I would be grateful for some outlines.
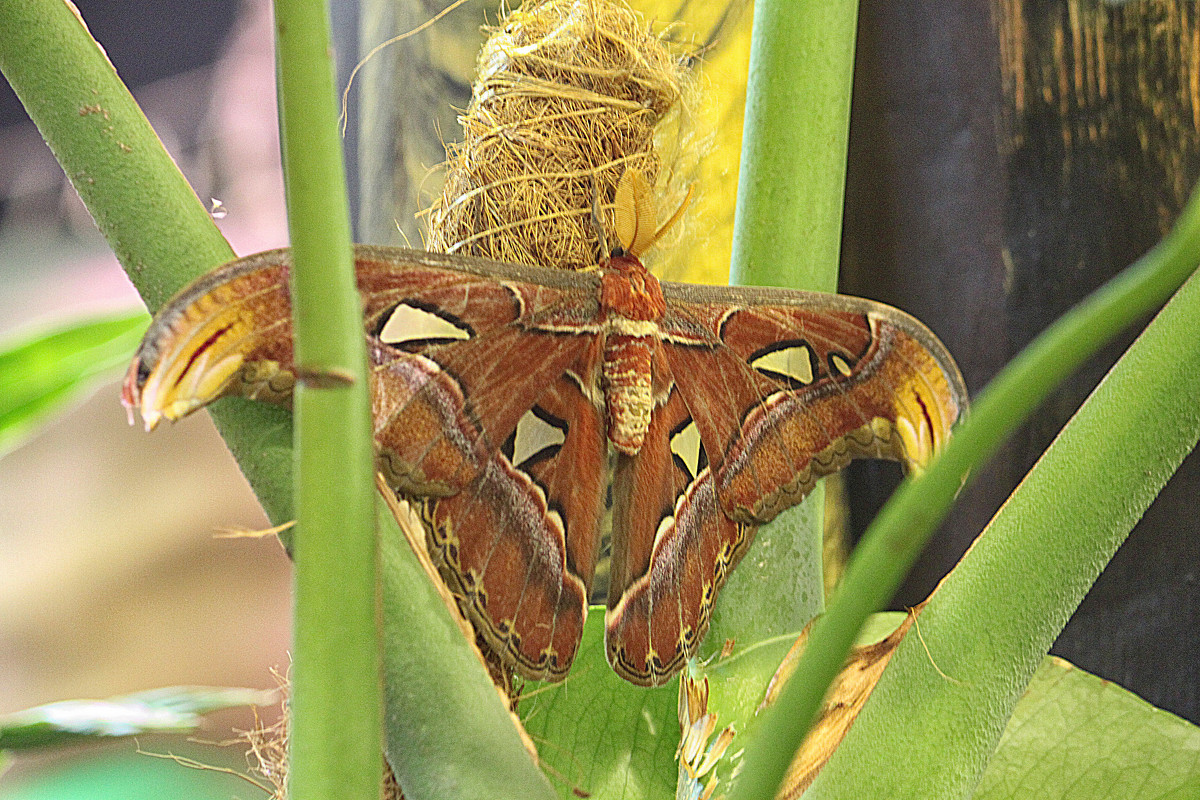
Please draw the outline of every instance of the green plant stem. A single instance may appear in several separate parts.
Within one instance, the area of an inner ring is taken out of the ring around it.
[[[730,282],[834,292],[837,282],[858,0],[801,3],[761,0],[755,4]],[[759,530],[751,556],[764,567],[734,571],[716,606],[707,649],[719,648],[723,640],[756,641],[800,628],[823,609],[822,548],[824,486],[818,485],[802,504]]]
[[[1194,271],[1200,249],[1200,195],[1194,192],[1174,230],[1156,247],[1046,330],[993,380],[941,454],[921,477],[907,479],[880,512],[851,558],[843,582],[827,613],[814,625],[807,649],[775,706],[766,712],[761,735],[747,748],[744,769],[730,797],[737,800],[770,796],[780,784],[793,754],[818,711],[826,690],[843,664],[855,636],[869,614],[882,609],[967,480],[1062,379],[1125,327],[1165,301]]]
[[[54,0],[0,0],[0,67],[94,218],[95,222],[152,311],[161,306],[179,287],[211,268],[233,258],[233,252],[166,151],[103,52],[95,43],[70,4]]]
[[[163,146],[114,69],[70,4],[57,0],[0,0],[0,67],[150,310],[154,311],[182,287],[206,271],[232,259],[233,252]],[[291,519],[290,478],[290,420],[282,409],[230,399],[212,410],[217,425],[267,510],[276,519]]]
[[[325,0],[275,0],[275,16],[282,145],[293,261],[291,288],[298,383],[295,398],[295,502],[299,524],[292,537],[295,566],[294,647],[291,674],[289,796],[295,800],[378,800],[382,775],[382,717],[377,592],[378,566],[375,523],[373,448],[361,304],[356,287],[341,148],[338,132],[328,12]]]
[[[841,234],[858,0],[795,3],[784,0],[761,0],[755,3],[742,149],[733,240],[731,281],[738,284],[773,285],[827,292],[836,292]]]

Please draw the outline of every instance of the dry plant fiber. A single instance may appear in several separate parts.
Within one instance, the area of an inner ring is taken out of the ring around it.
[[[652,188],[660,180],[664,162],[655,143],[660,124],[679,108],[689,86],[686,69],[638,14],[624,4],[605,0],[534,0],[509,13],[482,48],[470,106],[462,117],[464,142],[448,146],[447,176],[442,194],[429,211],[429,249],[521,263],[571,269],[593,268],[602,256],[592,207],[598,208],[605,230],[611,230],[613,197],[618,180],[629,168],[640,172]]]

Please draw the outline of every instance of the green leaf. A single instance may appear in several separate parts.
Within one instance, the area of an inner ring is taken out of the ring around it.
[[[1051,657],[1043,661],[1004,731],[1000,743],[973,797],[977,800],[1004,800],[1033,797],[1049,800],[1072,798],[1082,800],[1118,797],[1128,800],[1200,797],[1200,728],[1157,708],[1120,687],[1077,668],[1062,659]]]
[[[824,492],[820,483],[799,505],[788,509],[769,523],[758,528],[754,540],[743,561],[730,575],[715,604],[710,630],[701,644],[699,656],[704,659],[720,652],[727,637],[739,644],[750,644],[767,638],[800,630],[823,606],[823,581],[820,549]]]
[[[275,702],[276,692],[237,688],[203,687],[168,687],[104,700],[77,700],[56,702],[24,710],[0,717],[0,750],[18,750],[72,744],[88,739],[122,737],[151,733],[190,731],[199,725],[201,715],[220,709],[251,705],[263,705]]]
[[[0,457],[16,448],[54,414],[76,402],[103,380],[117,375],[128,363],[148,322],[148,316],[143,312],[106,317],[64,325],[51,331],[21,336],[0,346]]]
[[[245,760],[236,758],[230,750],[175,741],[170,743],[170,753],[164,753],[164,742],[138,740],[138,747],[107,748],[63,760],[36,770],[26,770],[4,783],[0,794],[6,800],[165,800],[259,800],[267,797],[267,789],[261,791],[250,784]]]
[[[594,800],[633,798],[648,800],[674,797],[676,774],[674,757],[679,738],[677,711],[678,680],[657,689],[637,688],[617,676],[606,662],[604,642],[604,607],[591,607],[577,657],[567,678],[560,684],[527,684],[518,710],[537,749],[545,772],[553,776],[561,797],[572,798],[575,788],[589,793]]]
[[[564,798],[573,797],[576,789],[588,792],[592,798],[634,798],[650,800],[677,796],[676,787],[694,792],[696,787],[679,770],[674,757],[679,738],[677,681],[654,690],[636,687],[615,676],[604,657],[604,607],[591,607],[576,663],[562,684],[528,684],[518,710],[526,728],[538,748],[540,761]],[[720,778],[718,794],[740,762],[741,733],[753,729],[764,690],[800,632],[796,631],[739,646],[726,658],[695,662],[688,668],[698,681],[710,677],[708,711],[717,714],[717,731],[731,724],[739,735],[714,770]],[[865,644],[883,639],[907,616],[901,612],[873,615],[858,643]]]
[[[717,657],[689,664],[689,674],[697,682],[708,680],[708,701],[706,707],[698,711],[715,715],[714,731],[708,738],[709,743],[714,742],[720,731],[731,727],[733,736],[725,750],[697,780],[681,764],[678,771],[679,790],[677,796],[700,797],[710,783],[715,783],[714,796],[721,796],[731,784],[731,777],[740,772],[745,744],[756,736],[762,716],[759,712],[768,686],[802,633],[796,631],[758,641],[735,642],[729,654],[724,658]],[[871,616],[861,630],[855,646],[872,644],[886,638],[909,616],[902,612],[884,612]]]

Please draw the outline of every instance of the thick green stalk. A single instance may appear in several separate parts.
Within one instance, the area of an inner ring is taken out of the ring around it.
[[[70,4],[52,0],[0,0],[0,67],[91,213],[98,227],[153,312],[186,283],[214,266],[233,259],[233,252],[155,134],[114,69]]]
[[[295,800],[378,800],[382,775],[382,718],[377,593],[378,562],[376,546],[373,451],[361,302],[356,287],[343,165],[338,129],[328,14],[325,0],[276,0],[275,13],[282,146],[293,262],[291,289],[298,382],[295,400],[295,502],[299,524],[292,539],[295,564],[294,647],[291,675],[289,796]]]
[[[784,0],[760,0],[755,4],[730,282],[789,287],[830,292],[836,291],[843,204],[858,0],[795,3]],[[823,608],[821,561],[823,487],[819,485],[802,504],[759,531],[755,548],[764,569],[735,571],[719,600],[708,641],[718,645],[726,639],[755,641],[800,628]],[[789,587],[785,604],[780,602],[781,587]]]
[[[731,282],[743,284],[782,286],[835,293],[840,248],[858,0],[795,3],[787,0],[761,0],[755,3],[742,150],[733,241]]]
[[[1175,229],[1156,247],[1046,330],[993,380],[941,454],[921,477],[906,480],[883,508],[854,553],[834,603],[814,625],[807,649],[776,705],[766,712],[761,736],[746,751],[745,766],[730,800],[747,800],[771,795],[782,779],[795,750],[819,708],[828,687],[843,663],[855,636],[868,615],[884,606],[967,480],[1019,423],[1029,416],[1059,382],[1122,329],[1166,300],[1194,271],[1200,249],[1200,194],[1194,192]]]

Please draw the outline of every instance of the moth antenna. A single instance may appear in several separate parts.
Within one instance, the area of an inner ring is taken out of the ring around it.
[[[694,186],[689,186],[686,196],[672,216],[660,227],[656,229],[657,211],[650,188],[638,170],[627,170],[618,184],[615,198],[616,232],[625,251],[636,257],[645,252],[679,221],[689,204],[693,194]]]
[[[618,232],[621,233],[620,218],[622,211],[633,219],[626,221],[626,230],[631,234],[625,249],[632,255],[636,257],[647,251],[656,239],[657,211],[651,188],[639,170],[626,170],[619,183],[617,189]]]
[[[654,235],[651,243],[657,242],[680,220],[689,205],[694,193],[694,184],[688,186],[686,194],[677,209],[671,217],[659,227],[657,231]]]
[[[608,246],[606,231],[606,227],[602,215],[600,207],[599,190],[597,182],[593,180],[592,187],[592,202],[591,213],[593,226],[596,232],[599,242],[601,261],[611,257],[611,252]]]
[[[615,191],[614,206],[615,219],[614,228],[619,242],[627,253],[636,256],[643,252],[638,247],[642,225],[641,214],[645,201],[640,199],[648,196],[649,191],[640,172],[631,169],[626,171],[619,181]]]

